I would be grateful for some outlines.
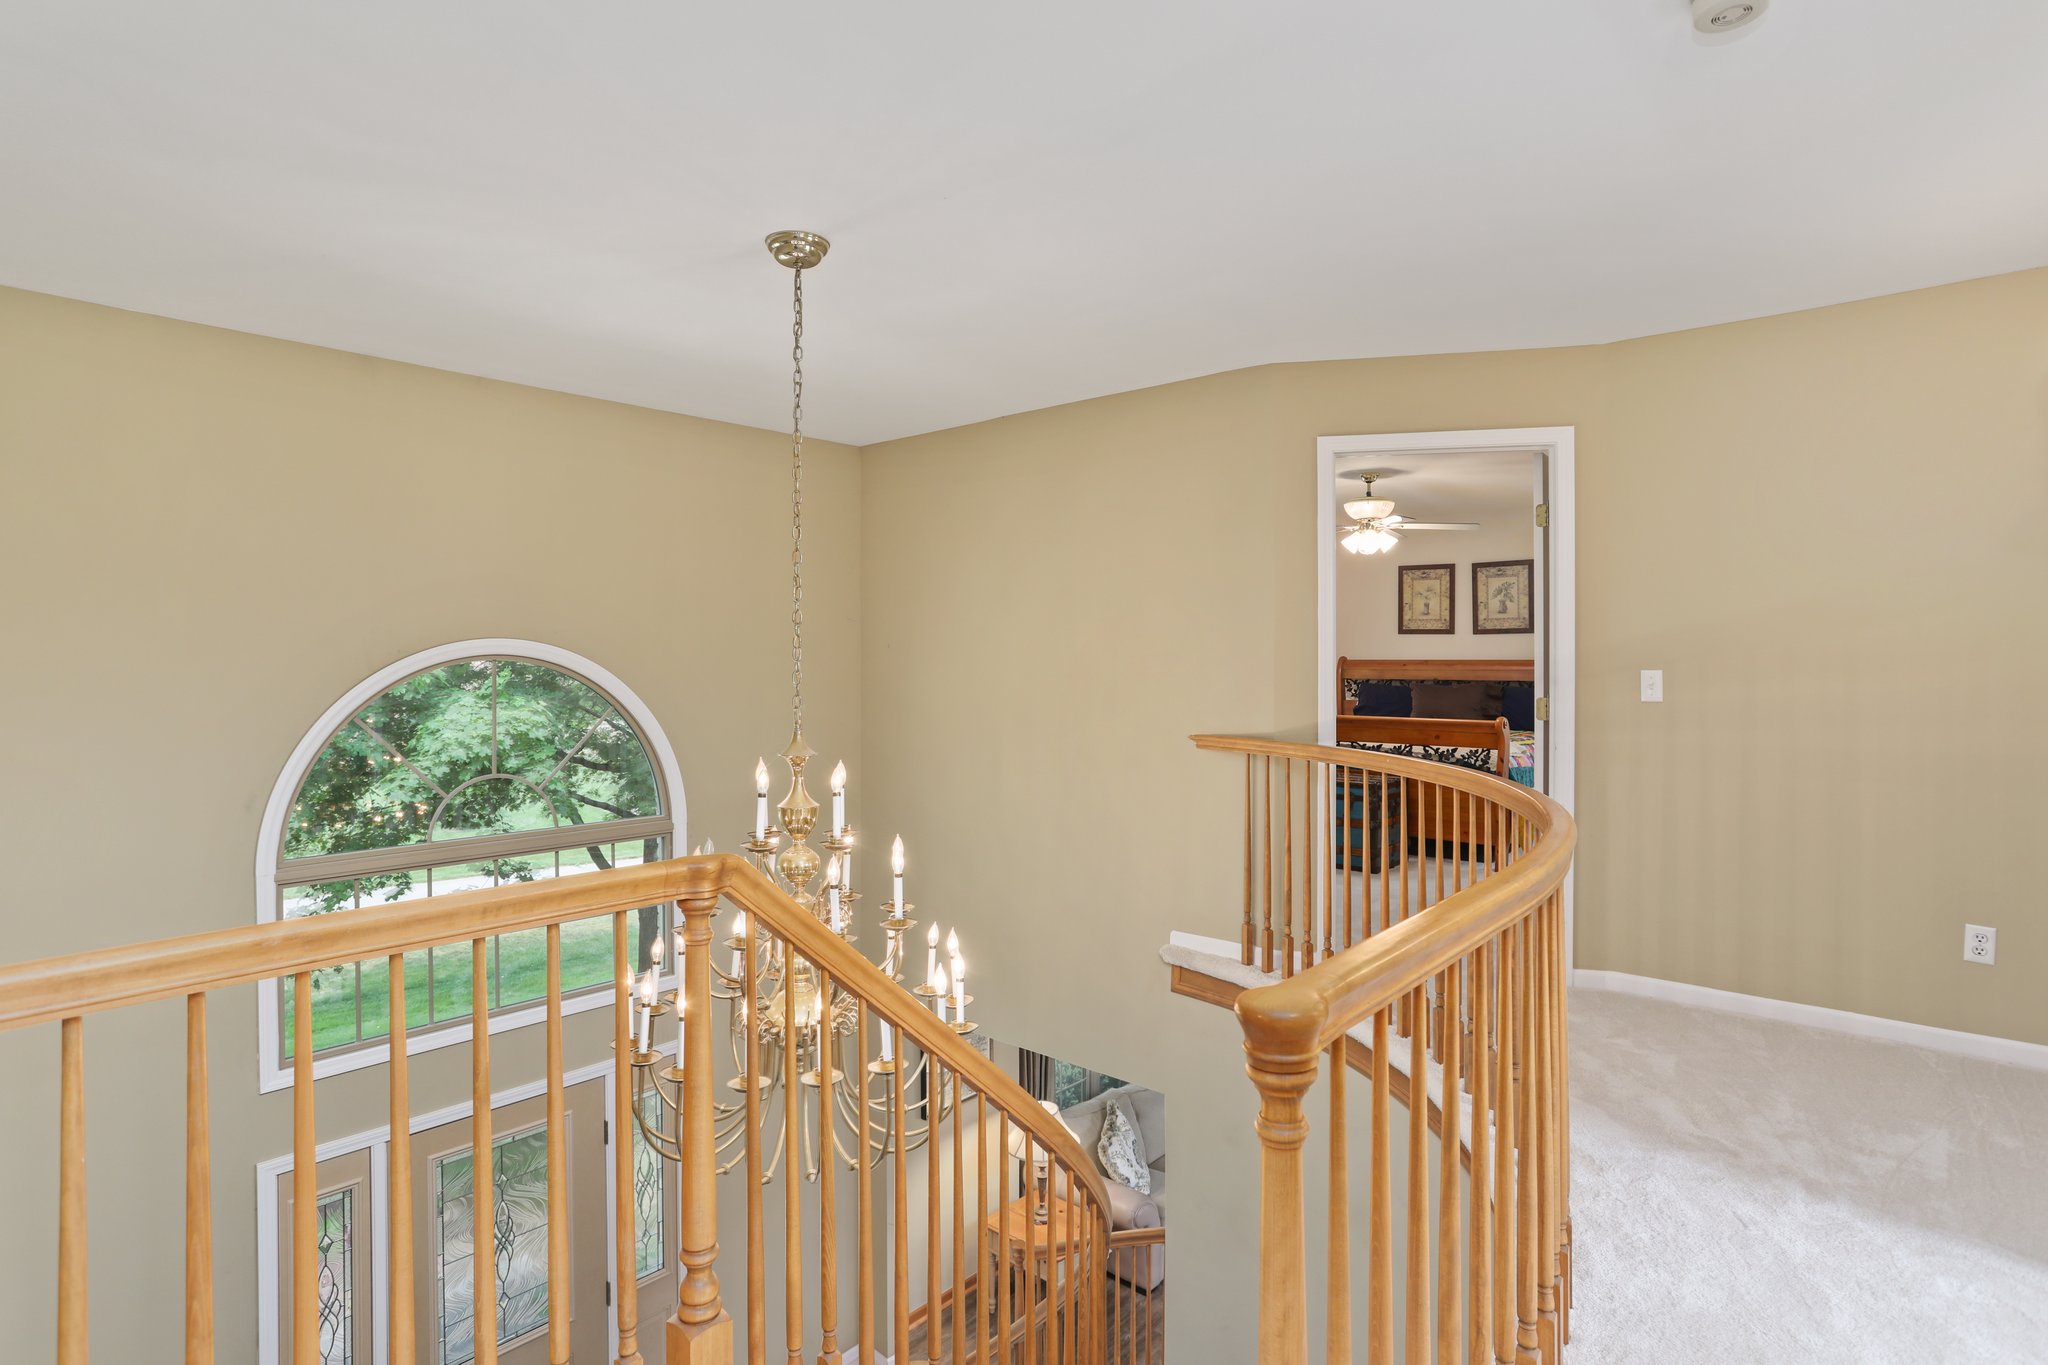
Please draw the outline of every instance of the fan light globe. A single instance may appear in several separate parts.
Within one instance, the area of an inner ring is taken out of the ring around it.
[[[1344,510],[1347,516],[1357,521],[1367,521],[1382,518],[1392,514],[1395,503],[1392,499],[1376,498],[1350,500],[1344,504]]]

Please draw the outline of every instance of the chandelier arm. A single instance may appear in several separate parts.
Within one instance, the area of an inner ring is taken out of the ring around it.
[[[764,1183],[772,1181],[779,1169],[788,1138],[786,1118],[778,1132],[776,1143],[767,1167],[763,1174]]]
[[[799,1094],[798,1124],[806,1173],[805,1178],[807,1182],[815,1182],[819,1176],[816,1136],[812,1125],[805,1121],[806,1112],[809,1107],[808,1096]]]
[[[664,1131],[650,1126],[639,1103],[644,1087],[636,1084],[635,1102],[632,1106],[635,1121],[647,1143],[665,1160],[678,1162],[682,1160],[680,1140],[671,1141]],[[659,1094],[659,1085],[657,1081],[656,1088]]]

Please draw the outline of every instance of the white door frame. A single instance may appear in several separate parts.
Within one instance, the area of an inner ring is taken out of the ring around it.
[[[1492,450],[1540,452],[1545,458],[1548,486],[1548,641],[1547,666],[1549,794],[1568,810],[1575,810],[1575,426],[1320,436],[1317,443],[1317,490],[1318,734],[1321,744],[1334,744],[1337,699],[1335,605],[1337,534],[1336,465],[1340,456],[1407,456]],[[1566,964],[1574,964],[1572,879],[1568,873],[1564,886]]]

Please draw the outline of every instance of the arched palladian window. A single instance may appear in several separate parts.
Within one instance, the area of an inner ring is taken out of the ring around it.
[[[674,761],[657,764],[642,733],[615,697],[570,669],[530,658],[479,655],[422,667],[345,710],[299,777],[276,842],[275,915],[295,918],[634,864],[665,857],[675,829],[663,773]],[[389,971],[381,959],[320,971],[314,978],[313,1027],[316,1054],[364,1048],[388,1036]],[[405,981],[408,1027],[417,1031],[470,1019],[472,975],[469,944],[460,943],[408,955]],[[545,930],[534,928],[492,940],[487,986],[493,1011],[510,1010],[545,998]],[[608,915],[562,926],[564,994],[610,987],[613,943]],[[276,990],[278,1060],[291,1058],[292,981]],[[640,954],[659,927],[653,907],[641,911]]]

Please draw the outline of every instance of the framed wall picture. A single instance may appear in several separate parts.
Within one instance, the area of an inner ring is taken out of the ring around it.
[[[1474,562],[1472,566],[1473,588],[1473,634],[1508,634],[1533,633],[1533,559]]]
[[[1434,564],[1398,566],[1398,631],[1403,634],[1455,634],[1455,564]]]

